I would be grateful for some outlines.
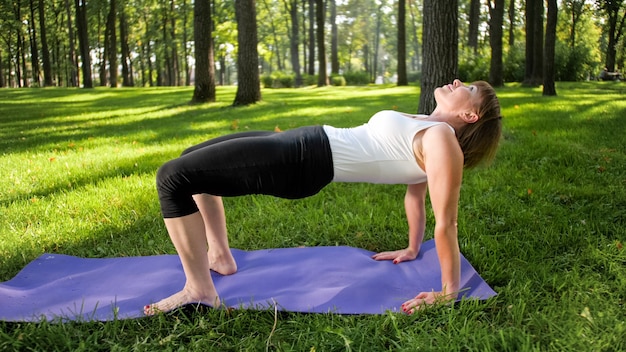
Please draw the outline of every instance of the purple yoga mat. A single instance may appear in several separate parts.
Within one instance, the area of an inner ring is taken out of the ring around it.
[[[347,246],[270,249],[253,251],[231,250],[238,264],[238,273],[228,276],[212,273],[215,284],[225,305],[235,308],[250,309],[275,309],[297,312],[352,314],[381,314],[387,311],[401,311],[400,305],[422,291],[441,290],[440,269],[433,240],[423,243],[420,255],[416,260],[395,265],[389,261],[377,262],[370,258],[373,252]],[[9,321],[71,320],[102,321],[143,317],[142,307],[179,291],[184,283],[184,276],[178,256],[170,255],[93,259],[54,254],[44,254],[29,264],[11,280],[0,284],[0,320]],[[461,257],[463,297],[485,299],[497,295],[483,280],[466,259]]]

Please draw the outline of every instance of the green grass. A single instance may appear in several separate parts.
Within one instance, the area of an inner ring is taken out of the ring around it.
[[[187,318],[159,317],[101,323],[0,323],[0,350],[135,350],[142,351],[195,350],[366,351],[463,350],[486,351],[614,351],[626,349],[626,251],[621,248],[626,239],[626,103],[623,82],[558,83],[559,97],[541,97],[541,91],[511,85],[498,90],[504,112],[504,139],[493,166],[465,173],[459,216],[459,236],[462,252],[499,295],[484,302],[467,301],[453,307],[436,307],[411,316],[396,314],[366,316],[278,313],[272,311],[220,310]],[[46,251],[88,257],[130,256],[175,253],[160,218],[153,178],[158,167],[192,144],[233,131],[287,129],[309,124],[329,124],[341,127],[363,123],[378,109],[416,110],[419,88],[378,87],[264,90],[262,103],[242,108],[230,108],[236,89],[229,87],[218,88],[218,103],[196,106],[187,105],[193,91],[189,88],[132,89],[44,89],[0,90],[0,281],[8,280],[29,262]],[[406,245],[406,224],[402,202],[405,187],[361,184],[332,184],[315,197],[294,201],[258,196],[225,199],[231,245],[242,249],[326,245],[350,245],[374,251],[396,249]],[[431,238],[433,219],[430,213],[426,238]]]

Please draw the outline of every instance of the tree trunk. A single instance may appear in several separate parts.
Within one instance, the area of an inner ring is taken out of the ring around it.
[[[404,86],[408,85],[406,58],[406,0],[398,0],[398,7],[398,49],[397,77],[397,86]]]
[[[288,6],[288,11],[290,15],[291,23],[291,28],[290,49],[292,69],[295,75],[295,86],[298,87],[302,86],[302,78],[299,57],[299,41],[300,43],[298,13],[297,9],[298,4],[298,0],[291,0]]]
[[[535,0],[535,19],[534,17],[535,24],[533,33],[534,37],[533,62],[532,81],[532,85],[535,86],[542,84],[543,80],[543,66],[544,58],[543,51],[544,29],[543,25],[544,13],[544,9],[543,0]]]
[[[186,0],[183,0],[182,6],[183,8],[183,22],[182,26],[183,30],[182,34],[183,40],[183,68],[185,75],[185,80],[184,85],[188,87],[191,83],[191,77],[188,56],[189,58],[189,49],[187,44],[188,42],[188,34],[187,25],[189,12],[188,7]]]
[[[233,105],[235,106],[252,104],[261,100],[259,69],[258,66],[258,52],[257,47],[258,43],[256,17],[255,0],[235,0],[235,9],[238,28],[238,42],[239,46],[237,63],[238,75],[238,83],[236,95]]]
[[[110,0],[109,12],[107,17],[106,30],[107,35],[106,36],[108,43],[108,50],[109,72],[109,82],[111,88],[117,88],[117,78],[118,74],[117,69],[117,53],[116,22],[116,15],[117,11],[116,0]]]
[[[339,73],[338,43],[338,30],[336,21],[337,15],[336,4],[336,0],[330,0],[330,12],[331,34],[331,74],[338,75]]]
[[[176,17],[174,14],[176,13],[175,0],[170,0],[170,14],[169,18],[170,22],[170,33],[169,37],[170,41],[171,65],[170,64],[171,72],[170,77],[171,81],[171,85],[176,86],[181,86],[180,67],[178,51],[178,44],[176,38]]]
[[[556,33],[557,22],[558,14],[557,15],[558,9],[557,0],[547,0],[548,7],[547,12],[547,18],[545,38],[545,48],[544,52],[545,54],[544,69],[543,92],[543,96],[556,96],[557,94],[555,86],[555,55]]]
[[[508,41],[509,48],[510,48],[514,47],[515,41],[515,31],[516,25],[515,21],[516,15],[515,0],[509,0],[508,18],[509,20]]]
[[[128,25],[124,8],[124,6],[120,6],[119,16],[120,40],[121,52],[122,74],[122,86],[127,87],[133,86],[132,78],[131,74],[130,57],[130,51],[128,43]]]
[[[382,18],[383,14],[381,10],[384,3],[381,3],[378,8],[376,12],[376,30],[374,38],[374,51],[372,61],[372,73],[371,77],[374,82],[376,81],[379,73],[379,53],[381,33]]]
[[[44,75],[44,86],[53,86],[52,75],[52,71],[51,67],[50,56],[47,39],[47,32],[45,22],[44,0],[38,0],[39,26],[40,28],[42,48],[42,59]]]
[[[109,44],[107,31],[106,20],[105,21],[105,26],[104,35],[102,39],[102,44],[103,50],[99,54],[99,86],[103,87],[107,86],[107,78],[108,74],[107,65],[108,56],[109,48],[108,50]],[[101,22],[102,17],[100,13],[98,16],[98,40],[100,40],[101,35],[100,35],[102,27],[102,20]],[[105,20],[107,15],[104,15]]]
[[[24,48],[24,43],[21,32],[23,31],[18,27],[16,30],[16,60],[15,60],[17,87],[28,87],[28,83],[26,77],[25,59]],[[22,23],[21,12],[21,7],[19,3],[14,2],[13,7],[16,23]]]
[[[608,17],[608,43],[605,62],[605,66],[609,72],[614,72],[615,70],[617,50],[616,47],[620,41],[624,28],[626,17],[626,11],[620,21],[619,16],[622,6],[622,1],[604,1],[602,6]]]
[[[69,0],[64,0],[67,19],[68,32],[69,52],[70,69],[69,76],[69,86],[74,87],[78,87],[78,64],[74,36],[73,23],[71,13],[71,9],[70,5]],[[76,14],[78,14],[79,9],[76,9]],[[76,6],[78,3],[76,1]]]
[[[82,61],[83,85],[84,88],[93,88],[93,84],[91,74],[91,62],[89,46],[87,29],[86,6],[86,0],[75,0],[76,14],[77,28],[79,44],[79,49]]]
[[[543,0],[526,0],[526,58],[524,85],[531,86],[537,86],[542,84],[543,78]]]
[[[195,86],[191,103],[197,103],[214,102],[216,99],[216,95],[213,46],[212,43],[213,39],[212,34],[212,16],[210,2],[209,0],[194,0],[194,27],[195,59],[196,63],[195,72]]]
[[[309,41],[308,46],[309,50],[308,61],[308,74],[312,76],[315,74],[315,26],[315,0],[308,0],[309,10],[308,15],[309,13]]]
[[[4,67],[2,57],[2,51],[0,48],[0,88],[4,88],[6,84],[4,72]]]
[[[30,21],[29,19],[30,30],[31,58],[31,70],[33,82],[37,88],[41,86],[39,77],[40,73],[39,64],[39,55],[37,37],[36,23],[35,16],[35,9],[34,0],[29,0],[30,14]]]
[[[326,71],[325,43],[324,35],[325,13],[325,0],[316,0],[316,35],[318,54],[318,79],[317,86],[320,87],[328,85],[328,79]]]
[[[418,114],[430,114],[434,109],[436,105],[434,98],[434,89],[439,86],[451,82],[457,77],[458,71],[458,0],[445,1],[437,0],[424,0],[423,7],[424,28],[423,33],[423,65]]]
[[[480,0],[470,0],[469,19],[468,42],[468,47],[472,48],[476,55],[478,48],[478,39],[480,16],[480,6],[481,8]]]
[[[491,57],[490,66],[489,81],[492,86],[503,86],[504,82],[503,75],[504,70],[503,67],[503,27],[504,9],[505,5],[504,0],[496,0],[494,1],[488,0],[490,17],[489,24],[489,38],[491,50]]]

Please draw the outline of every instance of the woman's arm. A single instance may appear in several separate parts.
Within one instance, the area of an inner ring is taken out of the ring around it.
[[[422,150],[425,168],[428,178],[428,189],[436,223],[434,234],[435,242],[441,268],[442,280],[442,291],[436,292],[423,292],[402,305],[404,311],[410,311],[424,304],[430,304],[438,302],[448,302],[457,298],[460,287],[460,253],[457,235],[457,219],[463,168],[463,154],[454,135],[447,125],[440,125],[429,128],[422,137]]]
[[[425,199],[427,187],[426,183],[408,185],[404,200],[405,210],[407,218],[409,243],[407,248],[401,250],[377,253],[371,257],[376,260],[393,260],[394,264],[415,259],[419,253],[420,248],[424,235],[426,214],[425,213]]]

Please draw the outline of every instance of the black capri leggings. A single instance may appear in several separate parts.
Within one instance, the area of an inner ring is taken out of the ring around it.
[[[300,127],[286,132],[244,132],[227,135],[210,140],[185,150],[180,157],[164,164],[157,172],[157,187],[163,218],[183,217],[199,210],[191,196],[202,193],[220,196],[236,196],[252,194],[262,194],[291,199],[303,198],[315,194],[332,181],[334,175],[331,151],[327,136],[321,126]]]

